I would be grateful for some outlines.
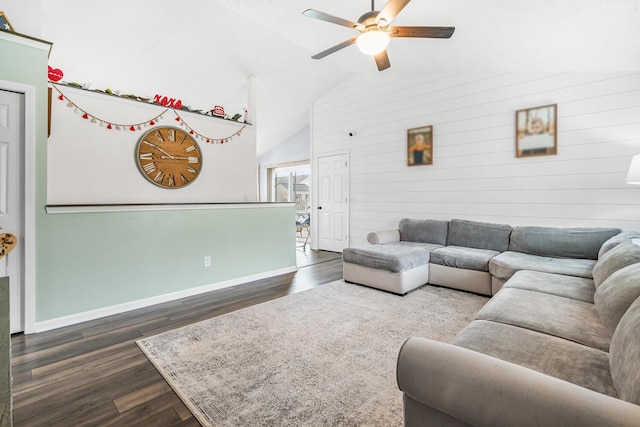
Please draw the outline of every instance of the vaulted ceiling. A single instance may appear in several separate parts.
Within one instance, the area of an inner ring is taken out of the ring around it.
[[[164,93],[177,96],[197,108],[211,108],[216,104],[224,105],[231,114],[246,106],[251,77],[255,83],[258,155],[265,153],[309,123],[309,106],[322,95],[349,79],[377,75],[374,61],[351,46],[321,60],[312,60],[310,56],[357,34],[348,28],[304,17],[302,11],[312,8],[353,21],[371,8],[371,0],[208,0],[112,0],[108,2],[93,0],[60,0],[53,2],[42,1],[42,37],[55,42],[49,64],[62,68],[70,81],[90,82],[94,88],[111,87],[138,94]],[[412,0],[392,24],[396,25],[453,26],[457,28],[451,39],[392,39],[388,49],[391,68],[383,72],[400,76],[420,72],[462,72],[640,70],[640,3],[636,0]],[[376,9],[383,7],[383,0],[377,0]]]
[[[395,69],[408,72],[442,70],[458,72],[472,70],[500,71],[509,70],[537,71],[580,70],[638,69],[640,65],[640,3],[634,0],[508,0],[412,0],[399,14],[393,25],[453,26],[457,29],[451,40],[392,39],[388,50],[392,65]],[[347,28],[303,17],[300,13],[308,7],[354,21],[371,7],[371,0],[351,0],[347,2],[338,0],[246,0],[215,0],[220,4],[314,53],[343,41],[357,33]],[[374,71],[373,61],[358,52],[356,47],[350,47],[326,59],[355,73]],[[386,0],[376,0],[376,11],[381,9]]]

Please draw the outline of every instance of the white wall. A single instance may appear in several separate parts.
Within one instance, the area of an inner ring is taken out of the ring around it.
[[[33,37],[42,38],[42,18],[43,0],[22,0],[18,2],[8,0],[6,1],[0,0],[0,11],[3,11],[9,19],[16,32]]]
[[[278,16],[279,6],[272,8],[276,14],[256,21],[243,17],[216,1],[188,0],[183,1],[165,0],[113,0],[106,2],[95,0],[73,0],[39,1],[43,4],[35,10],[29,5],[36,0],[0,0],[0,11],[3,3],[15,3],[17,26],[23,27],[21,17],[41,21],[39,31],[41,37],[54,43],[49,62],[52,67],[61,69],[65,73],[64,81],[90,84],[93,89],[110,89],[142,96],[164,95],[181,99],[184,105],[207,111],[220,104],[231,117],[248,106],[251,123],[256,124],[257,154],[261,155],[309,122],[308,108],[312,101],[352,74],[341,66],[329,61],[316,61],[310,58],[313,53],[300,45],[296,38],[289,39],[260,25],[266,19],[281,23],[283,18]],[[309,18],[302,17],[300,8],[295,12],[296,20],[303,22]],[[254,97],[257,105],[253,105],[249,97]]]
[[[312,115],[312,156],[346,149],[350,151],[351,244],[363,244],[369,231],[396,227],[401,217],[449,219],[458,218],[523,225],[582,226],[612,226],[640,230],[640,187],[626,184],[625,179],[631,156],[640,152],[640,73],[472,74],[442,74],[398,75],[391,71],[349,81],[314,104]],[[515,110],[558,103],[558,155],[530,158],[515,158]],[[434,125],[434,165],[407,167],[406,129]]]
[[[139,171],[134,160],[134,150],[139,139],[150,127],[134,131],[109,129],[82,117],[82,111],[67,106],[69,100],[90,114],[113,123],[132,123],[147,122],[163,112],[165,108],[65,86],[57,86],[66,97],[64,101],[58,99],[59,94],[54,88],[52,104],[52,132],[47,144],[47,204],[52,205],[81,204],[167,203],[256,202],[255,167],[255,132],[253,126],[247,126],[240,135],[223,144],[212,144],[200,139],[196,139],[203,156],[202,169],[197,179],[191,185],[178,189],[166,189],[155,186],[146,180]],[[232,135],[242,128],[243,124],[183,111],[177,111],[186,123],[197,132],[212,138],[223,138]],[[169,109],[157,125],[180,127],[173,110]]]

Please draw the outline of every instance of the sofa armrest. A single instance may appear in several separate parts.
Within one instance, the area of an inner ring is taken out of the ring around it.
[[[371,232],[367,235],[367,241],[371,244],[382,244],[400,242],[400,231],[397,229],[393,230],[385,230],[381,231]]]
[[[398,387],[410,398],[436,410],[470,425],[491,427],[498,426],[566,426],[570,425],[591,426],[637,426],[640,419],[640,406],[607,396],[524,367],[454,345],[414,337],[407,340],[399,352],[397,368]],[[429,425],[427,420],[422,420],[421,425]]]

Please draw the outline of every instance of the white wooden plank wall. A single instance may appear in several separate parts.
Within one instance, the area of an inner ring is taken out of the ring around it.
[[[394,228],[402,217],[443,219],[460,218],[519,225],[582,226],[615,226],[628,230],[640,230],[640,187],[624,183],[631,156],[640,153],[640,72],[615,73],[499,74],[449,74],[403,75],[384,73],[354,79],[326,95],[312,107],[312,156],[344,150],[350,151],[350,222],[351,244],[363,244],[369,231]],[[515,110],[558,103],[558,155],[519,159],[515,157]],[[434,125],[434,165],[407,167],[406,129]]]

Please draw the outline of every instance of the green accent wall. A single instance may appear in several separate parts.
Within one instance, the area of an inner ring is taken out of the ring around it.
[[[295,267],[295,207],[220,208],[208,210],[192,210],[98,213],[46,214],[47,162],[47,51],[15,43],[4,36],[0,40],[0,79],[35,86],[36,90],[36,262],[36,323],[107,307],[257,274]],[[203,257],[212,256],[212,268],[203,268]],[[252,163],[256,159],[244,159]]]
[[[42,255],[38,263],[37,322],[48,320],[92,310],[280,269],[295,267],[295,206],[280,207],[228,208],[205,210],[64,214],[49,215],[43,218],[44,225],[38,238],[38,252]],[[203,258],[208,255],[212,260],[212,267],[205,268]]]

